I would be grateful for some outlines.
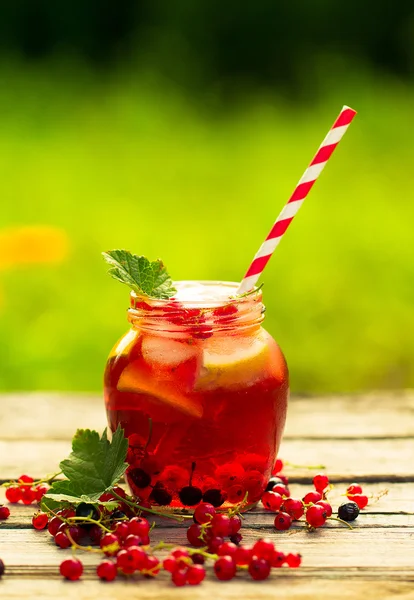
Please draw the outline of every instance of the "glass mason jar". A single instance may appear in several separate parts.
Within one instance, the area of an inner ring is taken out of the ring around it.
[[[194,507],[202,500],[226,508],[245,500],[248,505],[254,505],[261,497],[274,465],[285,423],[289,387],[286,361],[276,342],[261,326],[264,316],[261,290],[237,299],[228,299],[236,292],[238,283],[202,282],[177,282],[177,300],[145,300],[132,292],[128,319],[132,327],[111,351],[105,370],[105,400],[109,426],[112,431],[121,426],[129,440],[127,480],[133,494],[138,498],[161,506]]]

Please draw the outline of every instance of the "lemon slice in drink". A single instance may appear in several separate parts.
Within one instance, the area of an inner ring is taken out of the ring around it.
[[[203,365],[196,386],[197,390],[214,388],[218,387],[231,388],[244,387],[262,378],[270,371],[271,353],[271,348],[269,344],[269,335],[264,333],[253,340],[235,338],[219,338],[205,349],[203,356]]]

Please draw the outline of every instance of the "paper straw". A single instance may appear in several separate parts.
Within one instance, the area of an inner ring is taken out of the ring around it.
[[[269,234],[257,252],[244,277],[237,292],[239,294],[249,291],[253,288],[293,219],[340,141],[357,112],[345,105],[323,141],[316,154],[297,185],[292,195],[280,213]]]

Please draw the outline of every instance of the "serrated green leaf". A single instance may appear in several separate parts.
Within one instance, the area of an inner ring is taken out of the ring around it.
[[[167,299],[171,297],[177,292],[173,286],[171,278],[161,260],[149,261],[146,257],[137,255],[125,250],[119,249],[101,253],[111,267],[108,272],[114,278],[127,285],[139,295],[144,295],[156,299]]]
[[[47,507],[49,500],[55,503],[66,503],[77,504],[81,502],[94,503],[99,503],[99,498],[104,492],[113,488],[125,472],[127,465],[125,461],[128,445],[128,441],[124,436],[123,431],[119,426],[112,438],[112,442],[108,441],[106,429],[101,437],[96,431],[88,430],[78,430],[72,441],[72,452],[69,457],[60,463],[61,470],[68,479],[61,481],[55,481],[43,499]]]

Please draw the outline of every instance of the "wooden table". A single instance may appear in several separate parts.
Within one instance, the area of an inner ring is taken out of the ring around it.
[[[243,575],[228,583],[217,582],[212,575],[199,587],[173,588],[165,572],[155,580],[136,579],[108,584],[99,582],[94,575],[95,556],[84,553],[85,574],[78,583],[62,581],[57,566],[70,551],[58,550],[47,533],[35,531],[30,525],[33,507],[11,506],[11,517],[0,524],[0,555],[8,570],[0,582],[0,598],[73,598],[79,600],[96,598],[100,600],[189,598],[194,599],[270,599],[360,598],[365,600],[398,596],[401,600],[414,597],[414,393],[374,394],[360,397],[296,398],[291,401],[287,427],[280,455],[285,460],[298,465],[326,464],[326,472],[336,484],[332,497],[337,505],[347,484],[357,479],[368,493],[376,493],[387,487],[390,493],[363,511],[352,532],[335,521],[312,534],[297,526],[293,534],[277,532],[272,527],[272,515],[260,508],[248,515],[243,528],[244,540],[249,541],[261,536],[270,536],[282,550],[299,551],[303,556],[303,565],[299,570],[277,569],[266,582],[255,583]],[[93,395],[22,394],[1,396],[0,427],[0,477],[2,481],[17,477],[24,472],[37,477],[55,471],[58,462],[69,453],[71,437],[78,426],[103,430],[105,419],[101,399]],[[287,469],[293,497],[301,497],[308,488],[314,472],[304,467]],[[185,543],[185,530],[181,525],[163,521],[153,532],[151,539]]]

